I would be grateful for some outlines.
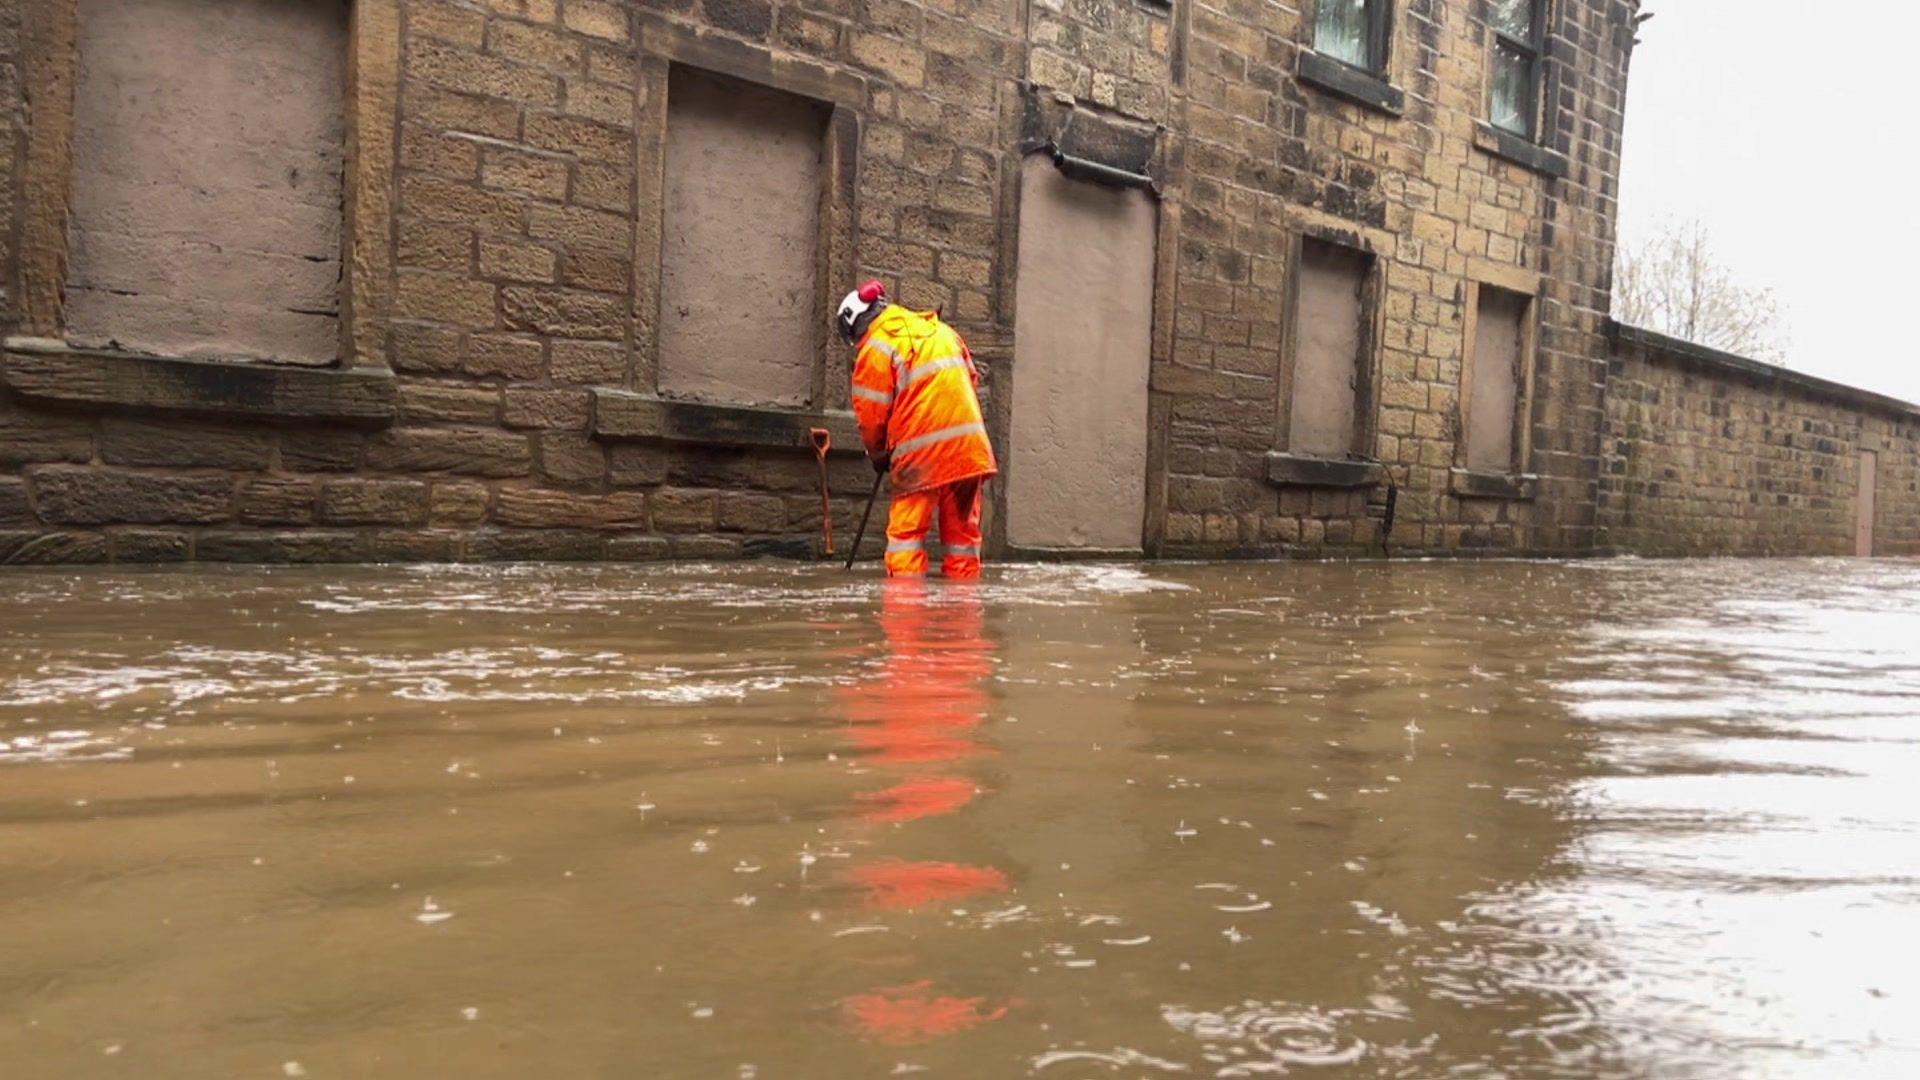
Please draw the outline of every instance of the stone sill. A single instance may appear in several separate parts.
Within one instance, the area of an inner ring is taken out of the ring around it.
[[[1122,548],[1080,548],[1009,545],[998,556],[1010,561],[1061,562],[1081,561],[1090,562],[1129,562],[1141,560],[1144,556],[1144,549],[1140,547]]]
[[[1450,470],[1450,491],[1458,497],[1529,501],[1535,498],[1538,476],[1534,474],[1503,474],[1456,468]]]
[[[1404,113],[1404,93],[1379,76],[1310,50],[1303,49],[1299,55],[1298,77],[1300,81],[1377,111],[1398,117]]]
[[[1483,152],[1553,178],[1565,178],[1569,173],[1569,163],[1565,156],[1485,122],[1478,122],[1475,126],[1473,140],[1475,146]]]
[[[0,360],[0,377],[7,389],[25,399],[67,404],[245,418],[330,422],[374,426],[390,423],[396,413],[394,376],[383,369],[286,367],[262,363],[228,362],[133,354],[114,350],[74,348],[53,339],[7,338]]]
[[[865,453],[858,426],[852,412],[796,410],[677,401],[611,388],[593,388],[592,435],[603,440],[647,440],[738,447],[762,447],[811,450],[810,430],[823,427],[831,433],[833,453]]]
[[[1267,480],[1277,486],[1340,488],[1356,488],[1376,485],[1384,479],[1384,469],[1375,462],[1322,458],[1275,451],[1267,453]]]

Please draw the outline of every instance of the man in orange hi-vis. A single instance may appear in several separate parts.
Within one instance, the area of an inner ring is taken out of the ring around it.
[[[914,312],[888,301],[882,284],[871,280],[845,296],[835,319],[842,338],[857,349],[852,378],[852,403],[869,457],[880,472],[890,470],[893,494],[887,531],[886,569],[891,577],[920,577],[928,572],[925,538],[937,514],[944,553],[943,574],[952,579],[972,579],[980,574],[982,484],[998,471],[976,392],[979,375],[964,341],[933,312]]]

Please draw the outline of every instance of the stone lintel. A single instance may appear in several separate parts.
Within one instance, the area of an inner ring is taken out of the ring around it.
[[[596,387],[593,391],[592,434],[602,440],[646,440],[724,446],[811,450],[810,432],[817,427],[830,431],[834,453],[852,454],[865,452],[856,421],[851,412],[795,410],[679,401],[623,390]]]
[[[1531,500],[1535,497],[1539,476],[1531,474],[1503,474],[1455,468],[1450,470],[1450,490],[1456,497],[1515,500],[1522,501]]]
[[[263,363],[229,362],[133,354],[104,349],[78,349],[53,340],[15,337],[5,341],[0,376],[9,390],[29,400],[123,409],[200,414],[224,417],[323,421],[372,426],[388,424],[395,416],[395,379],[383,369],[287,367]]]
[[[1267,480],[1277,486],[1340,488],[1356,488],[1376,485],[1384,479],[1384,468],[1373,462],[1324,458],[1273,451],[1267,454]]]

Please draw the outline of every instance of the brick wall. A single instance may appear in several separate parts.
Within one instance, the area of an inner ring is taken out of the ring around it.
[[[1606,403],[1606,466],[1599,493],[1599,543],[1610,551],[1647,555],[1854,555],[1862,451],[1877,455],[1872,551],[1877,555],[1920,555],[1920,408],[1646,334],[1626,330],[1611,366]]]
[[[882,276],[905,303],[944,310],[985,368],[989,422],[1004,452],[1012,431],[1008,370],[1026,362],[1013,333],[1021,162],[1042,147],[1153,182],[1159,198],[1148,415],[1140,419],[1147,460],[1144,550],[1163,555],[1343,554],[1377,549],[1388,482],[1399,492],[1395,548],[1439,553],[1652,550],[1663,525],[1644,486],[1628,514],[1622,477],[1671,485],[1650,425],[1676,431],[1683,417],[1644,418],[1621,459],[1620,411],[1666,367],[1616,359],[1609,392],[1608,294],[1621,121],[1635,12],[1633,0],[1561,0],[1550,9],[1541,145],[1515,147],[1484,127],[1488,29],[1474,0],[1410,0],[1396,6],[1391,55],[1378,91],[1357,92],[1312,61],[1309,21],[1297,5],[1244,0],[355,0],[348,88],[340,365],[321,371],[70,349],[59,284],[65,280],[76,0],[21,0],[0,10],[0,316],[0,561],[644,558],[819,554],[820,495],[807,429],[829,427],[841,450],[829,463],[835,532],[843,545],[870,479],[845,417],[847,352],[825,332],[828,303],[860,276]],[[709,71],[808,99],[824,110],[816,360],[805,405],[760,412],[675,400],[659,376],[666,97],[675,68]],[[1364,252],[1371,271],[1357,461],[1297,460],[1283,445],[1298,253],[1306,237]],[[1460,420],[1478,288],[1531,296],[1533,378],[1515,476],[1466,469]],[[1890,451],[1881,463],[1884,492],[1911,489],[1914,466]],[[1913,506],[1887,495],[1888,537]],[[1767,420],[1733,437],[1769,446]],[[1839,465],[1800,484],[1846,484]]]

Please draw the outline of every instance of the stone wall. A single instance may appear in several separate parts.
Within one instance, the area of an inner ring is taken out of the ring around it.
[[[1151,555],[1262,556],[1377,552],[1388,491],[1397,493],[1397,551],[1574,553],[1654,544],[1627,536],[1614,473],[1607,314],[1620,128],[1637,5],[1631,0],[1560,0],[1549,8],[1539,139],[1519,140],[1485,124],[1488,32],[1478,0],[1411,0],[1395,5],[1388,61],[1376,79],[1317,55],[1300,7],[1250,0],[352,0],[347,61],[337,364],[217,363],[80,346],[67,314],[79,2],[18,0],[0,17],[0,561],[636,558],[821,555],[819,475],[809,431],[831,432],[830,509],[843,546],[870,481],[846,407],[848,354],[827,332],[831,302],[861,276],[881,276],[904,303],[942,310],[973,346],[1003,463],[1012,455],[1017,365],[1047,363],[1015,335],[1022,167],[1043,153],[1072,181],[1149,188],[1158,202],[1145,415],[1108,418],[1146,458],[1138,548]],[[684,306],[666,272],[677,237],[760,235],[671,222],[670,93],[713,75],[802,100],[818,162],[814,279],[767,297],[741,286],[723,300],[818,312],[781,330],[779,408],[748,408],[662,364],[663,321]],[[1307,242],[1346,248],[1366,266],[1350,458],[1286,445],[1302,292],[1298,264]],[[1471,469],[1462,432],[1483,286],[1528,300],[1512,471]],[[1012,472],[993,488],[987,543],[1003,554]],[[1911,465],[1886,454],[1882,488],[1910,484]]]
[[[1920,556],[1920,408],[1866,392],[1623,327],[1606,388],[1606,466],[1598,498],[1600,546],[1612,552],[1651,555],[1855,555],[1863,451],[1876,455],[1871,554]]]

